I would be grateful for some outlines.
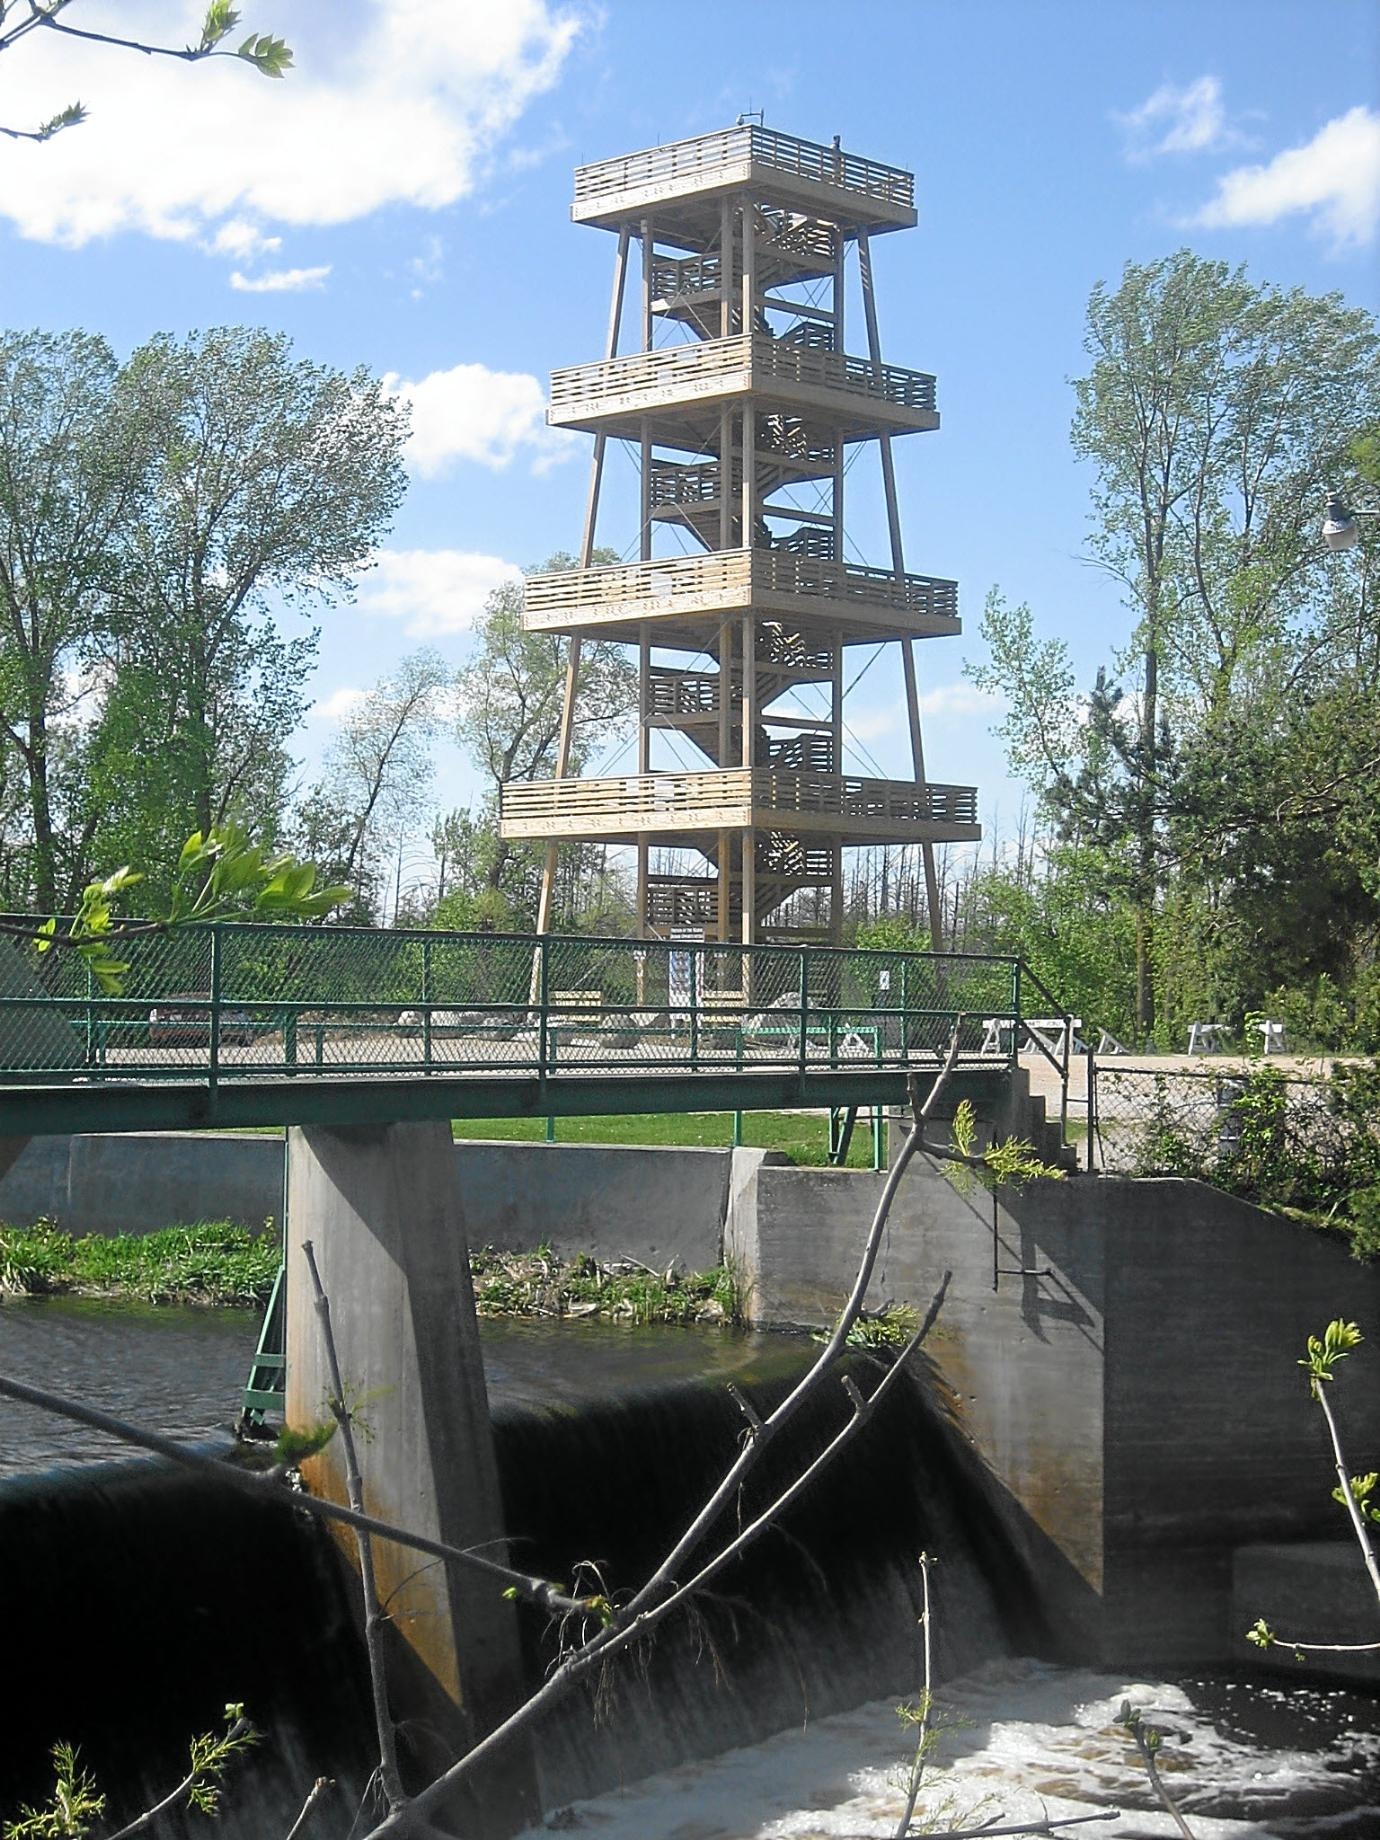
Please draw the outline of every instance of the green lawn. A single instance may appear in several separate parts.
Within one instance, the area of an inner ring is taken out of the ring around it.
[[[733,1116],[726,1112],[678,1114],[641,1114],[559,1118],[555,1124],[557,1143],[723,1147],[732,1143]],[[821,1165],[828,1161],[828,1126],[826,1113],[748,1112],[743,1115],[742,1141],[745,1145],[781,1151],[797,1163]],[[456,1138],[513,1141],[543,1141],[546,1129],[545,1119],[455,1119],[453,1129]],[[850,1147],[849,1168],[871,1168],[871,1128],[865,1114],[860,1114]]]
[[[733,1114],[725,1112],[678,1114],[627,1114],[556,1119],[556,1142],[639,1146],[726,1147],[732,1143]],[[828,1160],[828,1120],[825,1112],[749,1112],[743,1113],[742,1144],[780,1151],[799,1164],[824,1165]],[[546,1137],[545,1118],[453,1119],[453,1135],[458,1139],[540,1142]],[[872,1165],[871,1123],[864,1111],[855,1126],[848,1162],[850,1168],[870,1169]],[[234,1135],[282,1135],[281,1127],[248,1127]]]

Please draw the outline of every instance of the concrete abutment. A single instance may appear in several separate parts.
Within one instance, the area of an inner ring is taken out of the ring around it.
[[[868,1302],[926,1305],[946,1268],[955,1279],[926,1353],[941,1397],[1062,1649],[1115,1664],[1227,1662],[1240,1654],[1232,1575],[1241,1549],[1347,1541],[1322,1426],[1296,1365],[1306,1338],[1338,1315],[1357,1320],[1370,1339],[1344,1366],[1334,1395],[1353,1469],[1373,1468],[1380,1450],[1380,1271],[1350,1259],[1345,1242],[1188,1181],[1073,1178],[995,1196],[917,1164],[899,1196]],[[410,1126],[407,1144],[426,1142],[426,1182],[392,1133],[305,1132],[296,1141],[335,1145],[312,1183],[338,1193],[313,1231],[338,1313],[358,1283],[356,1334],[372,1339],[375,1310],[404,1380],[346,1352],[347,1373],[363,1387],[422,1384],[422,1360],[403,1333],[447,1333],[468,1309],[463,1240],[514,1250],[549,1241],[557,1252],[703,1269],[725,1257],[737,1268],[750,1321],[815,1328],[829,1320],[846,1293],[883,1178],[875,1174],[783,1165],[766,1152],[450,1142],[445,1127]],[[143,1223],[222,1215],[231,1175],[250,1218],[280,1209],[282,1145],[270,1139],[36,1139],[0,1185],[0,1218],[23,1217],[7,1197],[49,1185],[86,1209],[114,1196],[132,1227],[139,1206],[171,1207],[174,1191],[197,1205]],[[376,1268],[382,1295],[408,1299],[421,1250],[388,1240],[402,1221],[455,1244],[441,1281],[452,1311],[415,1316],[371,1300]],[[488,1444],[470,1416],[474,1384],[445,1364],[426,1370],[426,1383],[458,1401],[459,1435]],[[347,1279],[330,1278],[337,1218],[350,1251]],[[1253,1612],[1285,1626],[1288,1603],[1258,1602]],[[312,1380],[300,1408],[317,1417],[325,1382]],[[364,1227],[374,1215],[393,1224],[375,1236]],[[998,1136],[1017,1121],[988,1119]],[[1281,1575],[1276,1564],[1246,1576]]]
[[[344,1385],[368,1428],[362,1463],[366,1511],[410,1531],[503,1558],[502,1508],[469,1270],[467,1238],[448,1125],[423,1123],[337,1129],[294,1127],[288,1139],[287,1423],[300,1428],[328,1418],[329,1370],[302,1243],[311,1241],[327,1297]],[[414,1770],[428,1780],[501,1720],[525,1696],[515,1616],[495,1581],[458,1566],[423,1560],[412,1548],[374,1542],[394,1717],[411,1737]],[[475,1791],[456,1802],[457,1831],[501,1837],[528,1824],[538,1813],[531,1754],[522,1738],[476,1780]],[[309,1487],[338,1501],[348,1498],[339,1438],[302,1465]],[[354,1538],[346,1533],[341,1546],[355,1562]]]

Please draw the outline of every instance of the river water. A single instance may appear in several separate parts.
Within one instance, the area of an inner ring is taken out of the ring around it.
[[[1276,1679],[1136,1679],[1004,1656],[945,1680],[938,1690],[944,1768],[920,1803],[939,1827],[1076,1814],[1118,1814],[1076,1833],[1140,1840],[1176,1833],[1171,1817],[1155,1806],[1116,1714],[1127,1698],[1167,1732],[1162,1765],[1200,1840],[1282,1840],[1315,1835],[1331,1840],[1380,1838],[1380,1751],[1375,1702],[1362,1695]],[[572,1804],[556,1818],[562,1828],[607,1840],[837,1840],[891,1833],[901,1808],[907,1742],[892,1699],[826,1717],[707,1761],[686,1763],[621,1790]],[[259,1325],[251,1313],[20,1299],[0,1306],[0,1368],[191,1442],[229,1435]],[[497,1417],[517,1424],[547,1411],[589,1405],[705,1379],[743,1377],[778,1386],[800,1367],[801,1346],[789,1338],[522,1322],[484,1324],[485,1362]],[[29,1474],[123,1455],[108,1439],[39,1412],[10,1406],[0,1422],[0,1474]],[[943,1565],[936,1574],[937,1622],[945,1618]]]

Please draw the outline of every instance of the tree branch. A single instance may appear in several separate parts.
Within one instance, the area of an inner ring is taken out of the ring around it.
[[[232,1460],[208,1456],[157,1433],[147,1431],[107,1413],[0,1373],[0,1395],[45,1410],[166,1458],[251,1495],[287,1500],[293,1507],[323,1520],[334,1521],[395,1543],[484,1573],[517,1597],[550,1614],[591,1613],[593,1606],[588,1598],[570,1596],[548,1580],[520,1572],[475,1552],[405,1530],[369,1515],[310,1494],[284,1490],[281,1469],[262,1471],[248,1470]]]
[[[894,1200],[909,1165],[923,1145],[925,1125],[951,1077],[958,1055],[960,1028],[956,1024],[943,1067],[923,1102],[914,1074],[908,1080],[914,1122],[883,1185],[849,1297],[819,1357],[777,1408],[749,1436],[700,1511],[627,1605],[554,1670],[530,1698],[403,1807],[392,1811],[370,1834],[367,1840],[395,1840],[398,1835],[416,1833],[417,1825],[437,1809],[466,1777],[568,1694],[587,1672],[646,1634],[764,1530],[857,1431],[932,1325],[947,1291],[948,1275],[903,1355],[820,1455],[747,1527],[740,1530],[682,1586],[674,1581],[721,1515],[738,1499],[740,1488],[766,1446],[835,1368],[846,1347],[849,1332],[861,1313]]]
[[[364,1610],[364,1629],[380,1763],[379,1777],[388,1808],[398,1807],[406,1799],[398,1764],[395,1728],[389,1706],[386,1667],[381,1644],[381,1629],[385,1618],[379,1602],[371,1535],[363,1529],[355,1528]],[[363,1487],[354,1436],[352,1414],[347,1403],[331,1321],[329,1300],[323,1288],[312,1242],[306,1239],[301,1246],[309,1273],[331,1384],[328,1404],[339,1430],[343,1451],[349,1504],[357,1512],[364,1511]]]

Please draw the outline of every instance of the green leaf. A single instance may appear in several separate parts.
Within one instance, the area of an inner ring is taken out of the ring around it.
[[[109,897],[117,895],[125,889],[138,883],[144,879],[142,872],[135,871],[126,865],[116,871],[99,885],[102,895]]]
[[[251,34],[239,47],[236,53],[238,57],[252,64],[261,74],[273,78],[282,78],[293,62],[293,54],[285,42],[266,33],[258,35]]]
[[[223,40],[240,22],[240,14],[229,4],[229,0],[210,0],[203,24],[198,50],[208,51]]]
[[[54,135],[71,126],[78,125],[87,119],[88,113],[83,103],[77,102],[68,106],[42,124],[36,132],[36,138],[41,141],[50,140]]]

